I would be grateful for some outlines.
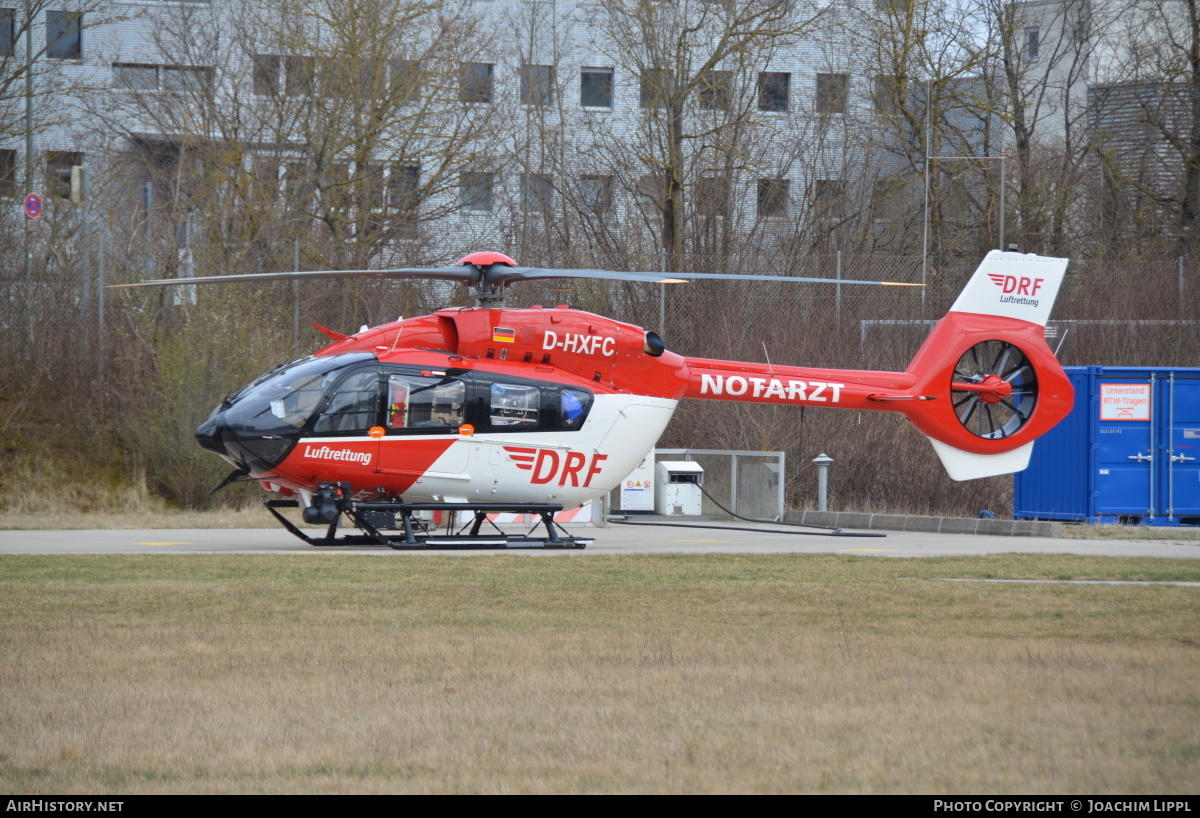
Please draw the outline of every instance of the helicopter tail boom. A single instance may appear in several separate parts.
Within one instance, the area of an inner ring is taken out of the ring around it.
[[[767,364],[687,358],[689,385],[686,397],[899,412],[928,437],[950,476],[958,481],[1019,471],[1027,466],[1034,440],[1058,423],[1069,411],[1073,401],[1073,388],[1044,339],[1044,327],[1066,271],[1067,260],[992,251],[978,268],[946,316],[939,321],[903,373],[782,367]]]

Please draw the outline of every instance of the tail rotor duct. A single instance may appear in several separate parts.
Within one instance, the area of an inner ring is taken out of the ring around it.
[[[975,344],[965,351],[955,366],[950,387],[951,402],[956,416],[963,427],[976,437],[995,440],[1009,437],[1019,431],[1030,419],[1036,407],[1039,387],[1033,365],[1022,350],[1010,342],[998,340],[987,340]]]

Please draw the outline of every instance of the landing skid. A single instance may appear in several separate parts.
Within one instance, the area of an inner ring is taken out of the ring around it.
[[[323,537],[312,537],[284,517],[276,509],[300,507],[297,500],[266,500],[264,505],[288,531],[308,544],[315,546],[386,546],[396,550],[548,548],[553,549],[582,549],[594,542],[594,538],[570,536],[553,522],[553,515],[563,509],[560,504],[486,504],[456,503],[344,502]],[[472,512],[473,520],[453,534],[435,534],[427,530],[427,521],[413,516],[418,511]],[[486,517],[497,513],[535,514],[541,519],[526,534],[508,534]],[[337,534],[342,515],[363,534]],[[545,537],[529,536],[540,527],[545,528]],[[493,530],[483,531],[485,523]]]

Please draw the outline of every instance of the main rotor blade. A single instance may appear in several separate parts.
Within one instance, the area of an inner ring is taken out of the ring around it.
[[[496,265],[487,270],[487,280],[492,283],[506,285],[516,281],[546,279],[581,278],[622,280],[652,283],[685,283],[691,280],[735,280],[868,285],[899,286],[920,286],[924,285],[898,282],[745,274],[695,273],[658,273],[585,269],[568,269],[513,267]]]
[[[336,270],[266,273],[163,279],[129,283],[108,285],[109,288],[125,288],[220,283],[232,283],[258,281],[278,281],[315,279],[332,279],[358,277],[390,278],[394,277],[423,278],[477,283],[481,277],[477,267],[469,265],[440,268],[401,268],[374,270]]]
[[[521,281],[556,279],[587,279],[618,280],[649,283],[687,283],[693,280],[730,280],[889,286],[924,286],[920,284],[899,282],[746,274],[696,273],[671,273],[518,267],[496,264],[481,268],[472,264],[447,267],[375,269],[371,270],[337,270],[281,272],[164,279],[108,285],[112,288],[156,287],[216,283],[335,279],[358,277],[379,278],[418,278],[457,281],[474,284],[485,282],[494,287]]]

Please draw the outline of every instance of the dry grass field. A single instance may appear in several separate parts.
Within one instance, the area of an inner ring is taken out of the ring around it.
[[[0,557],[0,790],[12,793],[447,792],[1196,793],[1200,782],[1200,588],[1172,585],[1005,584],[945,581],[952,578],[1200,580],[1195,562],[1030,556],[900,560],[841,556],[354,557],[317,555]]]

